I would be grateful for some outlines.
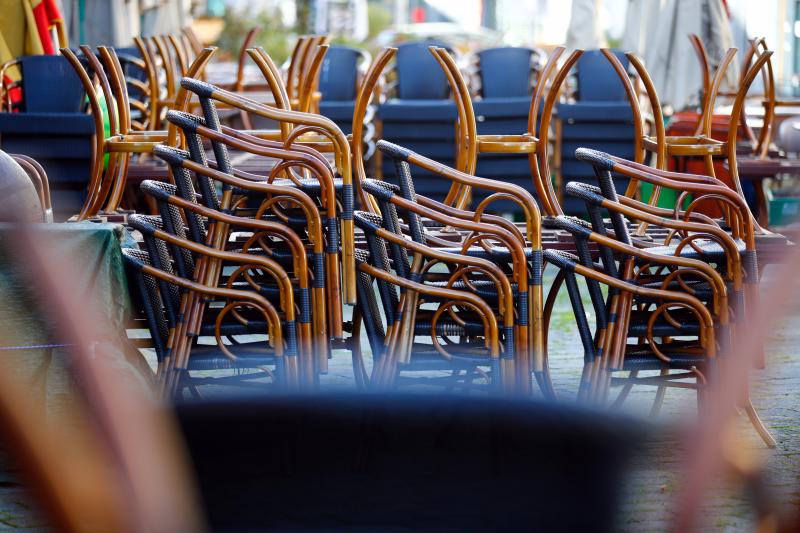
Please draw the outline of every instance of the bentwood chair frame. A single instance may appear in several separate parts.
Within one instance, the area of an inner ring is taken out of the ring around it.
[[[624,216],[675,231],[673,235],[668,236],[666,247],[653,249],[661,253],[697,254],[701,259],[713,261],[724,267],[733,285],[732,294],[737,322],[744,324],[746,313],[757,312],[759,295],[758,285],[759,273],[755,242],[756,227],[755,222],[743,197],[716,178],[664,171],[590,150],[580,149],[577,156],[593,163],[599,178],[602,173],[615,172],[659,187],[682,191],[674,211],[657,208],[624,196],[617,197],[615,192],[603,191],[603,195],[611,202],[603,207],[621,212]],[[715,202],[726,215],[727,227],[723,228],[718,222],[708,217],[692,212],[698,205],[705,202]],[[716,242],[720,249],[715,252],[704,249],[695,242],[698,238],[706,238]],[[687,194],[693,194],[697,196],[683,213],[678,208]],[[638,240],[638,236],[634,234],[633,243],[637,245],[654,246]],[[675,246],[668,244],[675,235],[682,240]],[[686,231],[697,231],[703,236],[689,235]],[[673,222],[661,217],[673,216]],[[679,223],[681,219],[686,227],[682,229]],[[619,199],[620,206],[611,205]]]
[[[102,64],[88,46],[82,46],[81,50],[89,65],[90,72],[84,68],[75,53],[66,48],[61,51],[76,71],[87,94],[96,129],[94,154],[88,186],[88,196],[76,219],[83,220],[101,213],[112,213],[118,211],[124,196],[129,162],[132,154],[148,153],[165,140],[171,143],[177,142],[177,133],[152,131],[138,132],[131,128],[129,100],[121,66],[113,48],[99,47]],[[108,106],[110,137],[105,137],[101,106],[93,78],[97,79],[105,102],[117,102]],[[190,69],[195,74],[202,71],[216,49],[210,48],[195,60]],[[175,104],[181,110],[189,104],[189,94],[182,87],[178,92]],[[106,155],[110,155],[107,167],[104,160]]]
[[[356,213],[357,224],[365,231],[370,257],[358,261],[360,273],[360,303],[354,318],[354,328],[357,332],[363,323],[367,331],[375,361],[371,385],[382,387],[392,385],[399,372],[412,361],[416,332],[427,325],[435,350],[442,356],[439,362],[446,369],[451,362],[461,366],[481,365],[474,357],[465,357],[457,342],[454,353],[438,341],[449,318],[454,318],[454,307],[461,305],[478,314],[482,323],[495,387],[511,394],[517,386],[512,362],[515,356],[514,333],[514,302],[512,289],[506,274],[495,264],[484,259],[443,252],[403,236],[391,196],[396,193],[390,185],[369,179],[364,186],[379,198],[383,208],[381,215],[362,212]],[[497,321],[488,303],[469,290],[459,290],[455,287],[458,281],[468,275],[471,279],[481,273],[494,283],[498,297],[498,315],[502,317],[505,331],[504,352],[501,359]],[[388,325],[385,334],[376,323],[379,318],[370,282],[370,278],[376,278]],[[432,276],[431,267],[442,264],[450,266],[450,271],[438,285],[425,283]],[[353,350],[355,376],[361,382],[367,382],[360,350]],[[420,308],[426,297],[442,302],[436,312],[424,311]],[[390,273],[386,244],[392,251],[395,274]],[[398,300],[396,293],[390,293],[387,284],[401,287],[402,293]],[[453,329],[467,325],[456,320]],[[420,220],[410,217],[406,220],[412,225]]]
[[[610,198],[606,190],[579,183],[572,183],[567,186],[568,192],[586,200],[594,232],[572,221],[563,225],[576,237],[581,263],[591,269],[593,262],[587,243],[593,242],[598,245],[605,272],[615,277],[621,272],[625,281],[652,288],[682,292],[703,300],[711,313],[716,331],[716,345],[724,355],[736,341],[737,337],[745,333],[745,311],[753,312],[755,308],[742,305],[742,282],[737,243],[711,219],[706,218],[703,222],[662,219],[631,207],[624,197]],[[667,257],[663,251],[653,248],[651,252],[628,245],[632,239],[625,226],[622,216],[639,217],[651,223],[672,228],[682,242],[670,250],[675,256]],[[665,387],[686,385],[673,383],[677,376],[670,376],[668,369],[662,369],[660,377],[638,378],[638,371],[633,369],[627,381],[615,404],[623,402],[632,385],[639,383],[660,386],[652,409],[656,412],[663,400]],[[712,241],[725,251],[723,258],[713,261],[727,263],[722,275],[708,263],[704,254],[698,254],[697,259],[682,256],[682,247],[692,247],[701,240]],[[607,155],[583,149],[580,158],[593,163],[602,188],[613,188],[610,172],[614,165]],[[748,395],[743,400],[743,406],[753,426],[768,446],[775,446],[775,441],[761,421]],[[605,358],[610,349],[617,350],[606,366],[612,371],[623,370],[619,349],[625,346],[625,336],[633,336],[624,332],[621,343],[603,344],[599,350]],[[628,312],[632,301],[629,297],[621,302],[610,299],[611,309],[607,322],[611,323],[611,316],[627,332],[628,326],[618,321]],[[614,240],[610,241],[600,208],[612,213]],[[718,184],[713,191],[705,191],[706,196],[736,195],[726,185]],[[702,285],[690,285],[685,278],[687,273],[710,286],[711,294],[701,295]],[[749,214],[745,206],[739,205],[736,216],[745,224]],[[655,318],[651,317],[647,324],[647,339],[652,341]],[[698,387],[706,380],[698,369],[689,369],[698,375]],[[569,287],[574,307],[581,297]],[[653,271],[654,265],[666,265],[669,271],[666,275],[658,269]],[[664,318],[674,327],[679,324],[665,312]],[[614,259],[621,256],[624,260],[617,269]],[[552,292],[545,310],[546,316],[551,307]],[[590,380],[597,376],[597,368],[589,372]],[[661,354],[655,354],[666,363],[671,363]],[[638,266],[639,272],[632,277],[634,265]],[[557,279],[554,290],[561,281]],[[698,190],[700,198],[705,194]],[[652,207],[639,202],[645,208]],[[576,309],[576,318],[581,321]]]
[[[326,35],[308,35],[299,37],[291,54],[286,72],[286,92],[293,110],[305,112],[313,111],[318,112],[314,101],[317,89],[318,75],[324,54],[327,50],[330,37]]]
[[[217,287],[222,273],[222,261],[237,261],[237,257],[256,258],[250,265],[262,265],[266,270],[275,273],[277,282],[281,285],[281,303],[288,321],[294,322],[294,297],[290,278],[277,262],[267,257],[225,251],[231,226],[252,228],[259,233],[263,231],[278,236],[290,244],[294,241],[295,271],[302,289],[308,290],[307,271],[305,252],[297,237],[287,226],[256,219],[238,217],[205,207],[197,203],[164,191],[165,187],[154,182],[142,188],[156,194],[160,201],[181,208],[184,212],[202,216],[214,221],[207,231],[204,244],[193,243],[189,246],[200,246],[211,251],[205,256],[209,259],[199,261],[195,267],[195,279],[206,286]],[[176,392],[181,370],[186,370],[192,344],[187,342],[188,338],[179,337],[177,343],[171,346],[172,361],[166,369],[178,368],[179,372],[165,372],[165,394],[172,395]],[[203,320],[204,304],[195,294],[189,294],[182,302],[182,314],[187,324],[178,325],[196,335]],[[153,151],[157,156],[165,158],[173,168],[173,172],[186,172],[179,164],[188,157],[178,154],[172,149],[163,146]],[[306,362],[303,366],[305,376],[311,376],[310,334],[308,324],[304,321],[300,327],[303,351],[307,353]],[[188,174],[182,177],[182,182],[189,183]],[[243,272],[241,267],[236,274]],[[182,328],[178,333],[185,334]]]
[[[479,153],[527,153],[533,182],[546,216],[555,216],[563,213],[550,177],[549,158],[549,130],[553,110],[568,72],[583,53],[582,49],[573,51],[559,69],[558,62],[564,51],[564,47],[557,47],[547,61],[539,76],[531,99],[527,133],[515,135],[478,135],[476,120],[468,87],[454,59],[442,48],[431,47],[431,52],[444,70],[454,96],[458,114],[457,159],[459,170],[474,175]],[[445,199],[446,204],[462,208],[469,204],[470,188],[453,186]],[[537,114],[544,98],[541,121]]]
[[[224,309],[228,310],[245,305],[255,308],[263,314],[266,324],[266,331],[273,346],[278,365],[284,359],[285,351],[280,317],[270,302],[254,291],[246,291],[208,286],[159,269],[145,261],[142,252],[135,250],[123,250],[123,256],[141,275],[173,285],[188,292],[188,295],[199,294],[206,298],[221,298],[229,302]],[[175,397],[184,385],[188,385],[185,374],[189,367],[188,361],[183,363],[175,361],[176,357],[174,352],[176,344],[192,333],[185,333],[185,323],[182,319],[175,327],[170,328],[168,342],[169,350],[166,357],[159,363],[159,372],[162,376],[162,393],[167,397]],[[296,363],[296,357],[286,357],[285,385],[291,388],[296,387]],[[238,358],[223,343],[219,321],[215,326],[215,336],[224,355],[236,364]],[[181,301],[181,309],[185,309],[185,303],[188,298],[184,297]]]
[[[297,145],[290,150],[285,149],[281,143],[259,139],[242,132],[222,126],[217,130],[204,126],[198,117],[177,112],[170,112],[167,119],[182,129],[193,161],[184,163],[199,176],[205,173],[229,186],[233,186],[228,177],[239,178],[234,186],[246,196],[255,195],[260,197],[269,192],[255,215],[260,216],[275,210],[276,204],[291,203],[301,208],[307,221],[307,231],[313,247],[315,265],[326,265],[316,273],[316,290],[325,291],[329,313],[329,330],[334,338],[342,337],[342,322],[338,220],[336,196],[333,173],[327,161],[308,147]],[[260,177],[236,169],[230,166],[225,157],[218,161],[208,162],[202,147],[201,138],[210,140],[216,151],[225,156],[225,146],[262,156],[280,159],[267,177]],[[321,208],[325,214],[325,226],[321,221],[321,215],[311,198],[303,190],[320,199]],[[301,181],[295,176],[294,170],[310,171],[314,179]],[[277,182],[283,187],[276,188],[276,177],[283,175],[291,177]],[[321,228],[327,228],[328,242],[326,247]],[[325,317],[323,310],[318,310],[314,319]],[[235,202],[229,209],[237,207]],[[319,302],[324,301],[320,294]]]
[[[434,200],[406,192],[392,196],[391,200],[399,210],[412,213],[451,228],[464,230],[467,235],[459,242],[429,239],[437,248],[448,247],[453,248],[452,253],[475,253],[511,265],[512,278],[519,292],[519,315],[526,315],[519,320],[519,331],[515,338],[516,351],[525,351],[526,356],[519,355],[517,369],[519,390],[529,393],[531,367],[543,390],[547,391],[549,380],[545,363],[542,327],[542,263],[541,218],[535,201],[529,192],[515,185],[476,177],[445,166],[411,151],[384,141],[378,141],[378,149],[401,166],[405,164],[421,168],[457,183],[493,192],[473,211],[460,210]],[[510,200],[520,206],[526,217],[524,235],[511,223],[485,213],[486,207],[497,200]],[[408,172],[408,167],[400,168],[401,175]],[[500,243],[498,248],[489,243]]]
[[[547,262],[559,268],[566,282],[585,352],[585,363],[580,397],[584,400],[605,402],[613,372],[625,369],[625,352],[630,317],[628,310],[635,297],[656,302],[656,309],[647,321],[646,336],[651,343],[648,347],[654,352],[656,364],[671,367],[673,363],[672,358],[659,348],[653,326],[659,315],[669,316],[669,309],[682,308],[693,314],[699,324],[698,338],[699,346],[681,345],[679,351],[702,356],[710,365],[717,354],[713,318],[705,305],[693,296],[683,292],[644,287],[602,271],[572,255],[554,250],[547,250],[544,255]],[[593,340],[575,279],[576,274],[586,279],[588,284],[602,284],[609,287],[608,304],[593,298],[592,305],[600,312]],[[698,367],[699,363],[693,361],[676,367],[689,372],[673,375],[664,373],[656,378],[641,378],[635,375],[630,378],[630,383],[653,384],[660,388],[669,386],[685,388],[693,385],[673,380],[696,377],[700,385],[706,380]],[[623,399],[629,390],[626,386],[619,398]],[[620,306],[624,301],[629,306]],[[661,347],[671,346],[668,342]]]
[[[342,180],[342,210],[341,217],[342,263],[344,302],[348,304],[354,304],[356,299],[354,256],[355,243],[352,214],[354,206],[352,163],[349,140],[331,120],[315,114],[290,111],[264,105],[237,94],[217,88],[212,85],[196,80],[184,78],[182,86],[198,96],[202,102],[220,102],[258,116],[293,125],[290,136],[282,141],[289,147],[307,133],[324,136],[328,141],[321,146],[333,146],[334,164]],[[311,142],[308,146],[316,148],[318,144]]]
[[[261,145],[254,145],[203,126],[195,116],[169,112],[168,119],[172,122],[180,125],[187,140],[191,158],[174,153],[181,168],[194,172],[200,182],[204,198],[212,191],[213,198],[205,198],[206,207],[226,210],[235,213],[242,201],[233,199],[229,193],[224,193],[221,203],[217,199],[212,183],[203,188],[203,180],[214,180],[222,183],[225,189],[234,188],[234,193],[257,197],[263,200],[255,213],[256,219],[272,212],[279,203],[282,209],[291,204],[300,208],[306,221],[305,227],[312,247],[314,270],[314,285],[312,289],[312,301],[314,305],[313,324],[315,335],[315,351],[320,355],[319,368],[324,372],[327,367],[326,313],[329,317],[327,330],[335,337],[341,337],[342,325],[341,293],[339,281],[340,270],[337,233],[334,227],[336,220],[332,172],[318,158],[294,151]],[[222,164],[206,161],[199,137],[211,138],[213,143],[220,143],[262,155],[281,159],[268,177],[257,176],[231,168],[223,156]],[[284,180],[282,186],[274,183],[275,176],[284,170],[290,170],[292,166],[314,169],[319,177],[318,188],[323,190],[323,205],[333,206],[328,211],[329,244],[326,248],[320,214],[312,198],[302,191],[302,184]],[[278,219],[286,219],[285,214],[279,214]],[[308,268],[296,266],[296,270]]]
[[[637,95],[626,72],[619,61],[610,51],[604,50],[605,55],[614,67],[623,83],[634,113],[636,153],[635,163],[643,163],[646,151],[657,153],[656,169],[666,170],[667,157],[702,157],[705,163],[708,176],[715,177],[713,161],[714,157],[723,157],[727,159],[734,191],[744,198],[738,173],[737,158],[737,144],[739,128],[739,119],[742,115],[748,90],[758,74],[769,60],[773,52],[767,51],[760,54],[749,68],[747,74],[741,82],[732,109],[729,123],[727,141],[713,140],[711,129],[714,104],[724,75],[737,50],[731,48],[725,55],[713,78],[710,89],[705,93],[701,134],[693,136],[669,137],[665,135],[660,104],[654,85],[642,61],[633,53],[626,54],[645,87],[655,117],[656,133],[655,139],[645,135],[641,112]],[[630,180],[625,196],[631,197],[636,193],[638,181]],[[650,199],[652,206],[657,201],[660,189],[656,187]],[[640,228],[639,235],[644,231]]]

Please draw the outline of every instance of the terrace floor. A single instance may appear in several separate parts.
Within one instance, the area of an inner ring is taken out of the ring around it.
[[[796,399],[800,391],[800,356],[796,353],[800,344],[800,300],[793,304],[793,313],[773,328],[766,346],[767,368],[754,374],[753,402],[778,442],[776,450],[766,450],[742,415],[741,436],[756,453],[763,454],[765,479],[774,501],[785,507],[800,503],[800,402]],[[625,492],[625,497],[619,520],[619,530],[624,531],[663,531],[669,527],[682,453],[673,432],[661,432],[647,444],[635,461]],[[565,292],[557,303],[553,319],[549,350],[554,383],[560,397],[567,401],[574,397],[582,368],[582,356],[578,336],[572,324],[572,314]],[[754,527],[754,512],[748,495],[735,480],[727,479],[717,483],[718,489],[703,509],[704,529],[716,531],[749,531]],[[3,455],[0,459],[0,530],[34,531],[47,529],[18,480],[15,469]],[[668,393],[658,421],[669,427],[671,422],[683,420],[695,413],[694,392],[671,389]],[[329,373],[323,380],[323,387],[335,389],[354,387],[349,352],[337,351],[334,355]],[[653,387],[635,388],[624,407],[635,415],[647,417],[654,393]]]

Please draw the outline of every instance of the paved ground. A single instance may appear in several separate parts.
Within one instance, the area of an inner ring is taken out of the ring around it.
[[[800,343],[800,301],[794,305],[794,313],[772,331],[766,349],[768,361],[766,370],[757,372],[754,377],[754,402],[778,441],[777,449],[766,453],[748,425],[742,422],[742,436],[748,446],[765,456],[765,476],[774,501],[785,507],[800,500],[800,403],[796,400],[800,389],[800,356],[796,353]],[[672,508],[671,503],[679,482],[676,472],[682,455],[675,438],[661,432],[658,437],[648,444],[635,460],[635,466],[625,489],[625,499],[618,528],[623,531],[661,531],[668,527]],[[550,345],[550,360],[557,392],[566,402],[574,397],[582,365],[582,355],[576,350],[580,345],[572,324],[571,310],[565,297],[558,302],[554,317]],[[746,531],[754,528],[753,508],[747,495],[734,480],[721,480],[715,495],[704,508],[705,529],[715,531]],[[0,455],[0,529],[32,531],[44,529],[42,521],[29,503],[25,490],[18,482],[14,468],[4,456]],[[668,393],[659,421],[665,425],[694,415],[694,393],[674,390]],[[324,381],[325,388],[348,388],[353,386],[349,352],[336,352],[331,365],[331,371]],[[642,388],[633,392],[625,407],[633,413],[646,417],[653,397],[652,389]]]

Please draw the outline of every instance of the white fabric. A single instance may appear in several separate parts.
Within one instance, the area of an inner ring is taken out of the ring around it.
[[[677,110],[684,108],[691,99],[697,95],[702,83],[702,76],[699,62],[689,39],[689,34],[694,33],[700,36],[706,46],[713,69],[717,62],[732,45],[731,31],[721,0],[667,0],[656,16],[657,22],[652,28],[644,46],[644,55],[645,63],[652,77],[662,104],[670,104]],[[739,71],[737,66],[738,62],[734,61],[728,69],[728,87],[735,87]]]
[[[606,40],[601,28],[598,5],[601,0],[573,0],[570,20],[567,32],[566,45],[568,49],[583,49],[585,50],[601,48],[606,46]]]
[[[345,2],[336,2],[332,3],[327,0],[316,0],[314,7],[314,31],[318,34],[326,34],[343,35],[356,41],[361,41],[366,39],[369,33],[367,5],[367,0],[349,0]]]
[[[621,49],[625,51],[632,51],[641,57],[644,57],[648,40],[653,34],[658,24],[663,23],[663,20],[658,16],[661,12],[662,6],[666,0],[628,0],[626,15],[625,31],[621,41]]]

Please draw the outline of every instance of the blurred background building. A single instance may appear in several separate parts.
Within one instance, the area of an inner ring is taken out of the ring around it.
[[[404,40],[434,38],[445,40],[463,51],[502,43],[550,48],[562,44],[572,47],[592,48],[606,46],[635,50],[653,65],[655,48],[680,59],[685,34],[695,32],[704,36],[713,57],[730,44],[744,50],[748,36],[764,36],[775,51],[774,64],[782,92],[800,94],[800,0],[776,0],[764,2],[749,0],[538,0],[58,0],[66,18],[71,43],[129,45],[133,36],[170,33],[191,22],[207,42],[214,42],[224,50],[234,54],[248,28],[258,24],[264,28],[258,43],[279,60],[284,59],[296,34],[327,33],[334,35],[334,42],[359,45],[372,50]],[[678,60],[671,60],[672,76],[697,75],[681,69]]]

